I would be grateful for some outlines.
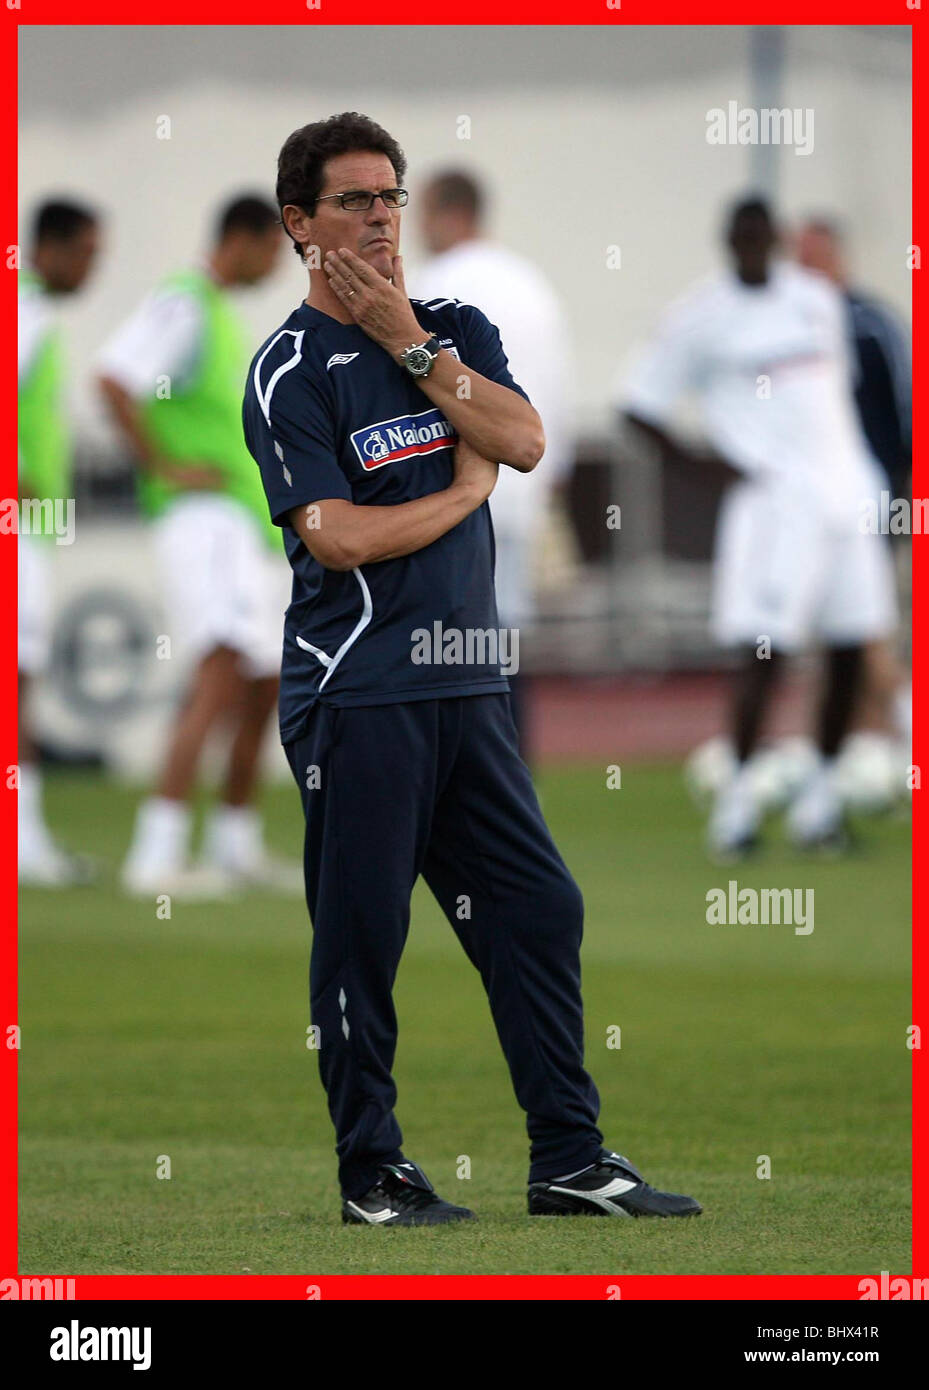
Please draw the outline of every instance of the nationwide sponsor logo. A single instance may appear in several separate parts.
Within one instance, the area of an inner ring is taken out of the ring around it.
[[[440,347],[444,349],[457,360],[461,361],[459,353],[451,338],[441,338],[439,342]]]
[[[346,365],[354,360],[359,356],[359,352],[347,354],[335,353],[329,359],[326,365],[326,369],[328,370],[335,365]]]
[[[353,432],[350,437],[352,446],[361,465],[368,472],[402,459],[454,446],[458,441],[453,427],[436,407],[413,415],[406,415],[369,425]]]

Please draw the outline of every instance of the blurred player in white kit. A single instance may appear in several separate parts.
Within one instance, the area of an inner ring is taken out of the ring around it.
[[[194,664],[187,692],[174,721],[154,794],[141,804],[121,879],[126,892],[143,896],[164,891],[192,899],[222,896],[232,886],[282,887],[299,892],[302,874],[268,853],[255,803],[261,742],[278,694],[284,613],[289,599],[289,572],[277,529],[270,525],[259,473],[245,446],[241,420],[241,398],[250,349],[246,332],[228,295],[231,289],[260,283],[273,269],[284,243],[276,209],[264,198],[247,194],[228,203],[219,213],[213,242],[205,262],[165,278],[105,345],[98,362],[103,397],[137,461],[140,502],[152,521],[171,634]],[[208,816],[203,862],[190,864],[192,797],[206,738],[225,724],[232,732],[227,769],[220,795]]]
[[[841,297],[823,277],[776,259],[777,233],[766,203],[755,198],[738,204],[730,215],[726,236],[732,267],[701,281],[668,310],[658,336],[622,384],[619,404],[627,419],[654,442],[668,461],[691,461],[723,470],[732,481],[724,496],[716,534],[711,622],[716,640],[744,652],[733,708],[733,733],[738,769],[717,795],[710,818],[709,848],[718,859],[736,859],[756,846],[762,813],[748,768],[783,660],[816,640],[825,650],[825,684],[816,727],[817,759],[787,812],[788,831],[796,846],[806,849],[840,849],[847,843],[835,766],[860,690],[864,646],[892,632],[897,620],[890,551],[884,537],[869,533],[862,524],[863,507],[880,486],[877,467],[860,428],[852,395],[846,331]],[[697,396],[713,456],[689,450],[667,432],[677,400],[687,392]]]
[[[851,279],[843,235],[835,221],[822,216],[806,219],[794,236],[794,256],[800,265],[824,274],[835,284],[843,300],[850,343],[854,393],[862,428],[884,476],[876,475],[894,497],[910,496],[912,383],[909,342],[897,316],[881,299],[860,289]],[[912,726],[912,692],[910,678],[891,640],[869,643],[866,651],[864,696],[861,722],[890,731],[901,740],[907,765],[911,758]],[[892,544],[897,559],[901,560],[901,548]],[[907,537],[904,565],[908,559],[909,542]]]
[[[412,293],[420,300],[453,299],[480,306],[505,343],[510,370],[523,387],[541,416],[546,436],[546,453],[530,475],[517,475],[513,469],[502,469],[490,501],[496,547],[495,585],[501,625],[518,630],[533,619],[535,608],[532,580],[533,552],[553,489],[565,478],[574,458],[568,417],[569,367],[568,329],[558,298],[543,274],[526,258],[487,238],[483,230],[485,198],[480,184],[469,172],[447,169],[431,176],[421,194],[419,230],[431,258],[412,280]],[[523,758],[528,757],[528,717],[525,676],[508,675]]]

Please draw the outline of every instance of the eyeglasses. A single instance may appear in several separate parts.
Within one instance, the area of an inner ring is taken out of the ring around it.
[[[377,193],[361,190],[354,190],[321,197],[315,201],[339,200],[341,209],[351,211],[366,211],[371,208],[376,198],[380,197],[387,209],[392,210],[405,206],[409,196],[408,191],[402,188],[392,188]]]

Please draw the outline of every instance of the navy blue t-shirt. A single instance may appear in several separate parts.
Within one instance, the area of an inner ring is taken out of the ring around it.
[[[449,629],[465,634],[499,630],[493,581],[494,543],[489,507],[486,502],[435,542],[408,556],[366,564],[347,572],[328,570],[314,559],[288,520],[292,508],[334,497],[374,507],[400,504],[443,490],[453,481],[454,428],[402,367],[361,329],[301,304],[257,352],[251,365],[242,408],[246,442],[260,469],[273,520],[283,528],[285,548],[294,573],[292,599],[285,618],[280,703],[281,736],[285,743],[302,734],[312,705],[359,706],[507,691],[506,681],[492,642],[476,641],[467,649],[467,663],[447,659],[456,651]],[[510,375],[498,331],[476,307],[453,300],[410,301],[421,327],[477,373],[528,398]]]

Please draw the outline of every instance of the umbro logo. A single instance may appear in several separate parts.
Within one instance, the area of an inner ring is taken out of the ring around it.
[[[333,365],[345,365],[349,363],[359,356],[358,352],[348,354],[342,354],[338,353],[331,356],[326,365],[327,372]]]

